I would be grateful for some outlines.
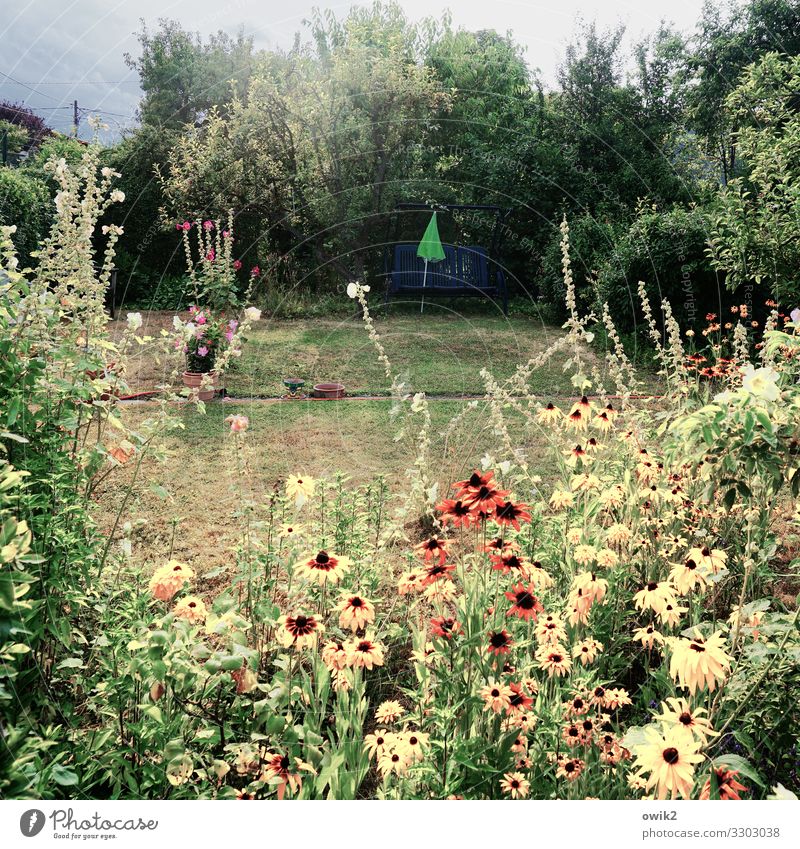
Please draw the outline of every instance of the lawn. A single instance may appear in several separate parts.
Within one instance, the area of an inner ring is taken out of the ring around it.
[[[563,334],[559,327],[525,316],[504,317],[473,312],[461,313],[432,308],[424,314],[394,311],[387,317],[376,317],[375,324],[396,373],[402,373],[413,391],[424,391],[430,396],[456,397],[485,394],[479,371],[486,367],[498,378],[508,378],[519,364],[542,352]],[[241,358],[227,377],[226,390],[234,397],[277,397],[285,391],[281,379],[290,376],[303,377],[310,388],[314,383],[336,381],[344,384],[349,395],[387,395],[389,384],[361,321],[352,317],[339,319],[275,320],[266,318],[256,326]],[[177,357],[156,363],[146,345],[129,360],[129,382],[134,392],[151,389],[181,363]],[[557,355],[548,365],[536,371],[531,380],[533,390],[543,395],[573,394],[562,368],[567,355]],[[171,326],[172,312],[146,312],[144,331],[153,335]],[[125,319],[124,314],[112,325],[112,333],[119,334]]]

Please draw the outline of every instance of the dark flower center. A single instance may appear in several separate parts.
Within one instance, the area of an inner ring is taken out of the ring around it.
[[[652,591],[656,590],[658,586],[657,582],[652,582],[652,581],[648,583],[647,587],[648,591]]]
[[[692,559],[688,559],[685,565],[687,569],[692,570],[696,569],[698,567],[697,566],[696,562]]]
[[[316,557],[316,562],[321,565],[329,564],[330,558],[326,551],[323,550],[318,553]]]
[[[534,596],[529,591],[523,591],[516,594],[516,605],[522,609],[526,610],[530,610],[534,608],[536,600]]]
[[[283,755],[280,760],[280,768],[285,771],[289,768],[290,762],[288,755]]]
[[[498,633],[493,633],[490,637],[490,643],[492,647],[497,648],[501,648],[507,645],[508,640],[506,635],[502,632]]]
[[[705,652],[705,647],[698,643],[693,641],[690,645],[690,648],[696,652],[700,653]]]
[[[679,760],[679,753],[677,749],[673,747],[669,747],[663,751],[663,757],[666,762],[671,765],[675,765]]]
[[[350,606],[354,608],[361,608],[363,605],[363,601],[359,597],[355,597],[350,600]]]
[[[682,724],[687,725],[687,726],[692,724],[692,717],[690,713],[685,712],[680,715],[679,720]]]

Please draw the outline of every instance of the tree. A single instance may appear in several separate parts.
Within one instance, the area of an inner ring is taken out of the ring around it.
[[[204,42],[199,34],[185,31],[178,22],[159,18],[159,29],[152,34],[143,23],[139,38],[142,53],[137,59],[126,53],[126,64],[138,72],[144,96],[139,111],[142,123],[169,129],[178,129],[187,124],[196,124],[214,106],[222,109],[237,93],[240,97],[246,89],[251,74],[254,59],[252,39],[240,33],[235,39],[221,31]]]
[[[800,54],[800,5],[794,0],[751,0],[745,3],[729,0],[725,3],[707,0],[694,42],[694,49],[689,58],[689,69],[693,78],[693,84],[689,91],[688,105],[691,125],[705,140],[706,151],[718,165],[720,181],[724,184],[737,174],[736,118],[727,108],[727,98],[736,87],[743,70],[765,53],[775,51],[791,55]]]
[[[369,9],[354,8],[343,22],[317,14],[310,23],[314,47],[297,46],[287,54],[268,54],[262,58],[243,98],[234,97],[226,114],[213,108],[205,120],[178,140],[162,182],[172,210],[183,215],[198,212],[219,215],[230,207],[251,220],[267,250],[272,246],[308,259],[307,269],[321,279],[330,268],[348,277],[361,276],[383,214],[403,192],[402,182],[413,174],[438,109],[447,101],[447,96],[420,58],[432,24],[411,25],[398,5],[377,3]],[[239,224],[238,234],[248,229]]]
[[[714,265],[727,273],[728,288],[755,283],[771,286],[774,298],[795,304],[799,296],[800,242],[797,237],[800,213],[800,57],[783,57],[776,53],[769,53],[745,71],[738,88],[726,99],[726,109],[740,128],[734,140],[747,173],[731,179],[719,196],[710,242]]]
[[[5,101],[0,101],[0,122],[6,122],[26,131],[27,139],[24,146],[24,150],[36,147],[46,138],[52,134],[52,130],[48,127],[43,119],[38,116],[30,109],[22,104]]]

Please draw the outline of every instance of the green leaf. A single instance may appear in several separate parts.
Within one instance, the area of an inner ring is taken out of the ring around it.
[[[79,780],[77,774],[70,769],[60,764],[57,764],[52,767],[51,774],[54,781],[61,786],[73,786],[77,785]]]
[[[736,771],[761,787],[765,787],[764,781],[752,765],[744,757],[733,754],[726,754],[715,757],[712,761],[713,766],[717,768],[727,767],[728,769]]]

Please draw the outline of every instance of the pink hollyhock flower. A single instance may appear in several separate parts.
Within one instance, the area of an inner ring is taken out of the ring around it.
[[[204,230],[208,231],[212,230],[214,226],[213,222],[210,220],[206,220],[203,224]]]
[[[234,331],[238,328],[239,324],[238,320],[233,319],[229,321],[228,327],[233,331]]]
[[[204,357],[208,354],[209,350],[206,346],[202,346],[198,347],[197,352],[196,352],[199,357]]]
[[[790,316],[791,322],[796,326],[800,326],[800,308],[796,308],[790,312]]]
[[[231,415],[226,418],[225,422],[230,424],[231,432],[237,433],[246,431],[249,426],[249,420],[247,416],[241,415]]]
[[[202,311],[196,315],[195,320],[196,324],[203,325],[207,323],[207,319]]]
[[[179,222],[178,221],[175,225],[176,230],[181,231],[183,230],[183,227],[181,223]]]
[[[206,255],[206,259],[212,263],[215,259],[215,253],[214,249],[210,249],[207,253]]]
[[[233,264],[234,269],[238,271],[239,270],[241,269],[242,265],[241,261],[239,260],[235,260]]]
[[[187,221],[184,221],[181,226],[184,231],[187,231],[191,229],[191,222]]]
[[[261,274],[260,269],[258,265],[257,265],[252,268],[250,272],[251,276],[257,276]]]
[[[228,238],[230,237],[230,232],[226,230],[223,230],[222,233],[223,238],[227,239]]]
[[[229,330],[223,335],[225,335],[225,339],[229,342],[233,341],[234,335],[234,331],[230,330]]]

